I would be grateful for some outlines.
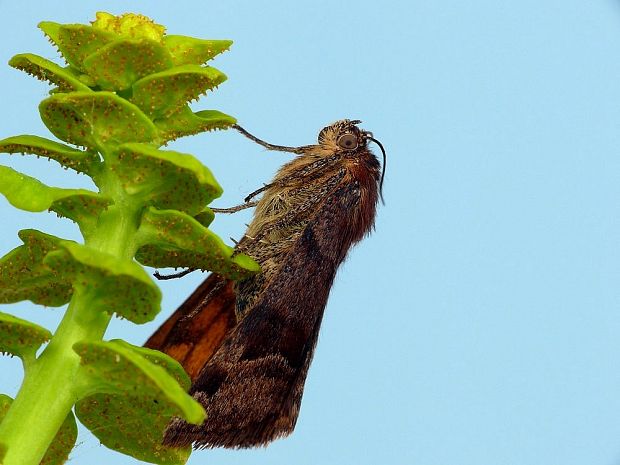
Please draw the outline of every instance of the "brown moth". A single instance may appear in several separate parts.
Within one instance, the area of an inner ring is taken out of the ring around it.
[[[241,133],[268,149],[291,152],[299,155],[280,169],[271,183],[248,196],[242,206],[214,211],[229,213],[253,206],[257,208],[246,233],[236,246],[236,251],[253,257],[261,266],[262,273],[235,283],[213,273],[147,341],[146,346],[163,351],[179,361],[192,378],[191,395],[204,406],[208,417],[202,426],[191,425],[180,419],[173,419],[165,433],[164,443],[179,446],[244,448],[264,445],[293,431],[298,415],[306,376],[313,354],[324,310],[336,272],[352,245],[361,240],[373,227],[383,176],[379,162],[368,148],[368,141],[375,141],[382,150],[385,169],[385,153],[380,143],[373,138],[371,133],[358,128],[359,121],[341,120],[323,129],[318,135],[318,144],[300,147],[287,147],[267,144],[236,125]],[[251,200],[261,193],[260,201]]]

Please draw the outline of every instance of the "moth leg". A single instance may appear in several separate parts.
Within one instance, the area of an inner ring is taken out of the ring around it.
[[[175,279],[183,277],[192,272],[198,270],[195,268],[189,268],[187,269],[173,274],[167,275],[163,275],[156,271],[153,275],[156,279],[161,280],[168,280]]]
[[[265,186],[246,197],[246,201],[251,197],[273,186],[281,187],[300,184],[300,180],[304,182],[301,186],[290,191],[290,196],[312,190],[312,195],[306,195],[307,199],[294,208],[287,210],[285,214],[276,221],[263,228],[255,237],[251,237],[246,234],[236,246],[234,254],[244,253],[251,248],[250,244],[262,241],[272,232],[293,226],[298,223],[302,222],[307,212],[321,203],[326,197],[330,191],[334,190],[345,175],[345,169],[339,169],[337,173],[321,181],[321,186],[318,190],[308,182],[325,175],[325,170],[342,159],[340,154],[315,161],[293,175],[284,178],[274,183]]]
[[[249,202],[246,200],[247,201],[243,204],[228,208],[210,208],[213,212],[218,213],[223,213],[230,214],[249,208],[255,207],[258,203],[258,201]]]
[[[276,184],[277,183],[273,183],[269,184],[266,184],[262,187],[254,191],[244,198],[244,202],[248,202],[253,198]]]
[[[284,187],[291,184],[298,184],[300,180],[309,181],[318,178],[324,174],[324,170],[341,160],[341,155],[337,154],[332,156],[320,159],[308,165],[302,169],[273,183],[267,184],[246,196],[244,200],[245,202],[249,202],[252,198],[274,186],[280,187]]]

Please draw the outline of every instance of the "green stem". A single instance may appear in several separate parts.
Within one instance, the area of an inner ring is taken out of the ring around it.
[[[92,311],[89,307],[90,298],[87,293],[76,292],[55,335],[48,346],[26,374],[20,391],[0,426],[0,441],[9,447],[2,465],[38,465],[63,422],[79,397],[79,383],[76,377],[80,364],[80,357],[71,349],[74,343],[84,340],[101,340],[110,319],[105,313]]]
[[[0,426],[0,442],[8,447],[2,465],[38,465],[73,406],[87,388],[79,377],[80,358],[72,349],[74,343],[82,341],[101,341],[112,316],[98,308],[98,303],[87,286],[81,287],[76,286],[71,302],[54,336],[39,358],[29,363],[21,389]],[[87,243],[89,247],[125,259],[131,259],[134,253],[133,246],[137,225],[137,210],[116,204],[99,218],[99,227]]]

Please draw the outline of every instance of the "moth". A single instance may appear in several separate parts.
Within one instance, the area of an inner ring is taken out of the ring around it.
[[[199,427],[174,418],[164,434],[164,443],[175,446],[244,448],[262,446],[293,431],[299,413],[305,380],[315,347],[324,310],[337,269],[352,246],[370,232],[373,227],[385,171],[385,150],[370,132],[358,128],[359,120],[344,120],[335,122],[320,131],[317,144],[298,147],[288,147],[270,144],[255,137],[239,126],[234,127],[250,139],[270,150],[290,152],[299,155],[279,169],[272,182],[249,195],[241,206],[214,211],[222,213],[231,213],[245,208],[256,207],[253,218],[244,236],[235,246],[236,253],[246,253],[261,265],[261,273],[239,282],[234,282],[212,273],[148,340],[146,346],[166,353],[180,362],[192,379],[190,394],[203,405],[208,419]],[[383,154],[383,168],[368,146],[369,142],[377,143]]]

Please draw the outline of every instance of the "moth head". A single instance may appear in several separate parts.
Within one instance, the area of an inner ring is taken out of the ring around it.
[[[372,133],[361,129],[357,126],[362,121],[344,119],[336,122],[322,129],[318,136],[318,142],[321,147],[331,152],[347,154],[350,153],[354,154],[359,149],[366,150],[368,142],[371,141],[377,144],[382,152],[383,158],[382,170],[379,185],[381,198],[383,201],[382,190],[383,182],[385,174],[386,158],[386,154],[383,146],[379,141],[374,138]]]
[[[352,152],[360,148],[365,148],[369,137],[373,137],[371,133],[364,131],[357,126],[362,121],[344,119],[336,122],[322,129],[318,136],[318,141],[319,145],[337,152]]]

